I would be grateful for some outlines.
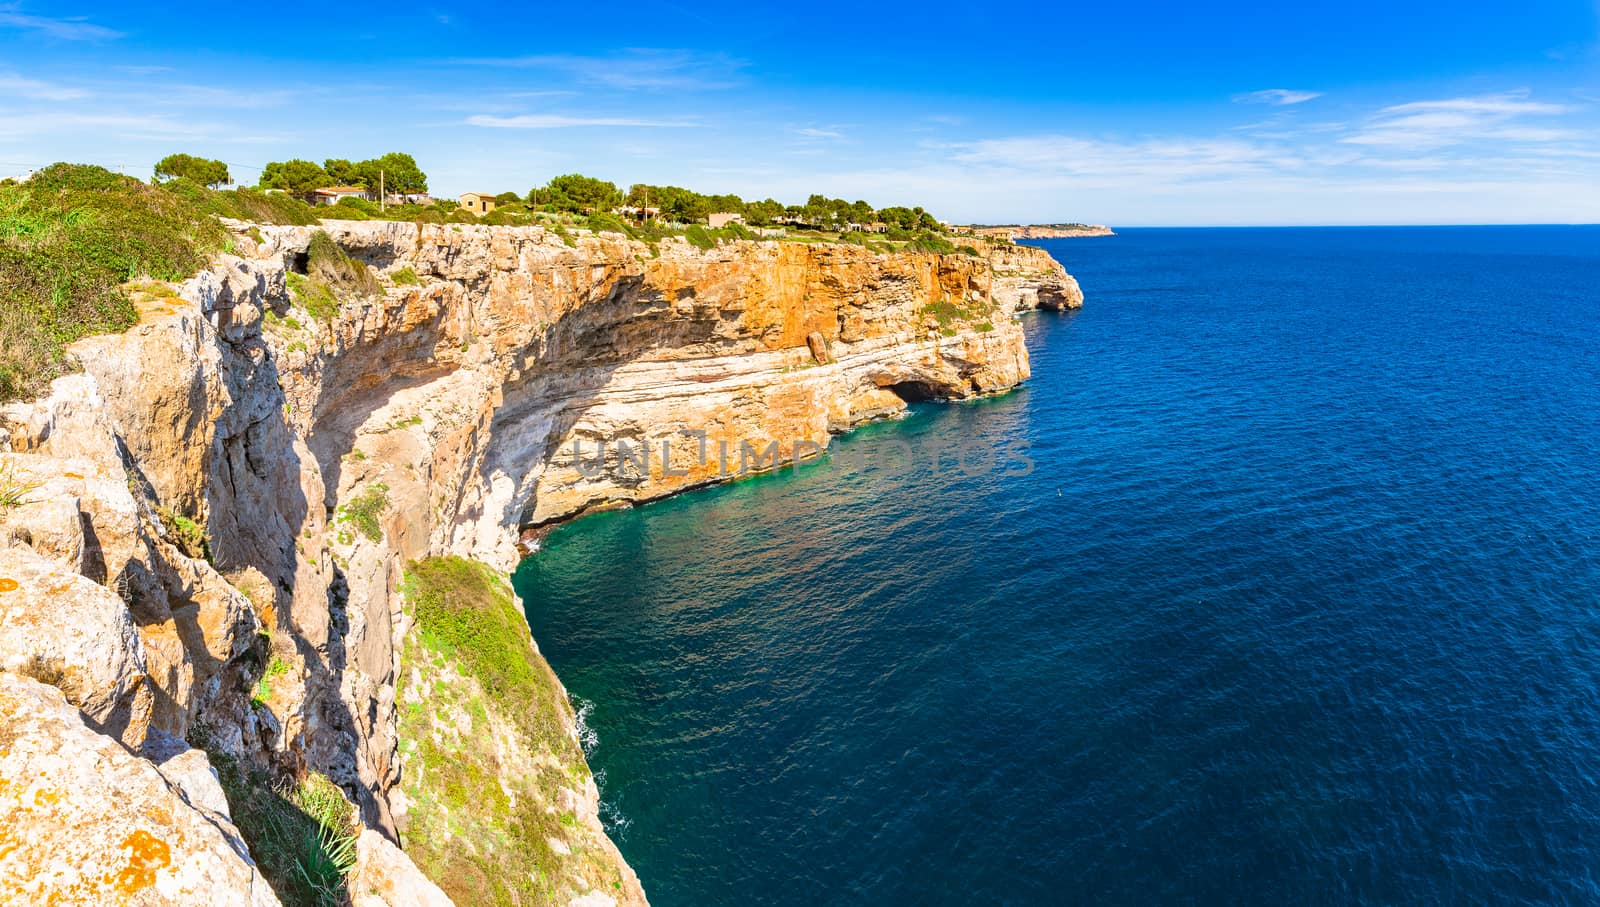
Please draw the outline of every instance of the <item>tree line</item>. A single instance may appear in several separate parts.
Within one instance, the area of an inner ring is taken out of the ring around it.
[[[500,205],[524,203],[531,209],[574,214],[604,214],[623,206],[657,209],[663,220],[687,224],[704,222],[712,212],[739,213],[748,225],[764,226],[782,222],[838,229],[850,224],[883,223],[896,230],[942,230],[942,223],[924,208],[897,206],[875,208],[864,200],[849,201],[813,193],[804,204],[786,205],[771,198],[747,201],[734,194],[706,194],[678,186],[634,184],[624,193],[615,183],[575,173],[558,176],[522,196],[507,192],[495,197]],[[267,163],[257,187],[302,195],[327,186],[356,186],[377,191],[381,181],[385,190],[399,195],[427,192],[427,177],[410,154],[393,152],[368,160],[326,159],[320,164],[302,158]],[[231,182],[225,162],[176,153],[160,160],[155,169],[156,180],[184,179],[214,188]]]
[[[895,207],[875,208],[864,200],[849,201],[813,193],[803,205],[785,205],[771,198],[749,202],[734,194],[705,194],[678,186],[634,184],[624,194],[615,183],[579,174],[565,174],[529,191],[527,205],[567,213],[603,213],[623,206],[658,209],[663,219],[683,223],[700,223],[714,212],[739,213],[747,224],[762,226],[782,222],[799,222],[816,226],[837,228],[849,224],[884,223],[894,228],[909,230],[941,230],[941,222],[922,207]]]

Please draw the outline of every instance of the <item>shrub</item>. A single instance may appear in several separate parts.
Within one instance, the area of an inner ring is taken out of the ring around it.
[[[955,250],[954,245],[944,238],[930,232],[925,232],[920,234],[906,245],[907,250],[944,254],[952,254]]]
[[[341,508],[339,522],[349,524],[372,542],[382,542],[383,532],[379,520],[390,504],[387,485],[381,483],[373,483],[366,490],[352,498]]]
[[[271,698],[272,686],[272,681],[287,674],[290,669],[290,664],[283,658],[274,656],[260,678],[256,683],[252,697],[252,703],[258,706],[263,705]]]
[[[407,266],[399,269],[392,274],[390,279],[397,285],[416,285],[421,283],[413,268]]]
[[[35,393],[68,368],[63,347],[82,336],[126,330],[134,324],[138,314],[119,286],[138,278],[180,282],[199,270],[231,240],[213,215],[264,222],[309,224],[316,221],[309,207],[289,196],[248,191],[214,191],[182,178],[156,187],[94,166],[57,163],[43,169],[26,182],[0,186],[0,401]]]
[[[633,230],[619,218],[610,214],[600,213],[588,216],[585,224],[590,230],[597,233],[604,232],[620,233],[629,236],[633,236]]]
[[[320,281],[297,273],[289,273],[287,277],[287,283],[290,294],[317,321],[328,321],[337,316],[339,304],[331,289]]]
[[[232,817],[268,884],[283,904],[305,907],[339,907],[350,902],[346,882],[356,863],[356,844],[359,833],[354,808],[331,780],[313,771],[297,782],[287,778],[275,781],[262,772],[245,772],[231,757],[211,751],[211,762],[217,771]],[[191,734],[206,748],[200,734]]]
[[[703,250],[708,250],[714,247],[717,243],[716,239],[712,236],[706,228],[699,225],[692,225],[685,231],[685,238],[693,245]]]
[[[168,539],[188,557],[210,561],[211,557],[204,527],[192,519],[166,508],[157,508],[157,513],[166,531]]]
[[[307,276],[319,281],[339,295],[348,296],[366,296],[375,295],[381,291],[379,283],[365,263],[351,257],[326,232],[319,230],[312,234],[308,245]]]

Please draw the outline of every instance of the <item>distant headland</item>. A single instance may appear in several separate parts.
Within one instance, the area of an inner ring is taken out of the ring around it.
[[[1107,226],[1076,223],[1035,225],[974,225],[966,229],[981,235],[1014,240],[1112,236],[1116,234]]]

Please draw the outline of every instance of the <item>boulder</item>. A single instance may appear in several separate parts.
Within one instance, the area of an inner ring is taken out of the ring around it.
[[[126,905],[227,905],[231,907],[274,907],[280,903],[257,869],[235,827],[225,815],[207,806],[216,800],[208,794],[191,797],[151,762],[133,755],[111,738],[91,730],[59,690],[11,673],[0,673],[0,904]],[[185,765],[187,775],[199,766]],[[190,763],[204,756],[187,756]]]

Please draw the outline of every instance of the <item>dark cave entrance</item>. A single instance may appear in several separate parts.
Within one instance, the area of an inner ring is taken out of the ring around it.
[[[908,403],[924,402],[943,399],[945,395],[932,384],[922,381],[910,380],[889,385],[888,389]]]

